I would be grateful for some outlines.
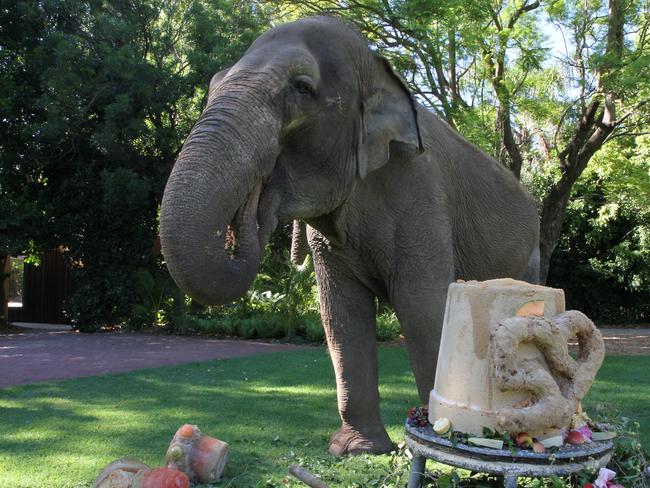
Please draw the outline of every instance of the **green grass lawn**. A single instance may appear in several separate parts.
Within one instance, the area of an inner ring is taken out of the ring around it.
[[[406,463],[395,456],[364,456],[336,459],[326,454],[328,437],[338,426],[334,380],[327,352],[323,347],[305,351],[216,361],[112,375],[54,382],[0,389],[0,487],[56,488],[89,486],[103,466],[119,457],[134,456],[153,466],[162,464],[166,447],[178,426],[186,422],[199,425],[204,432],[227,441],[231,447],[231,455],[223,481],[217,486],[242,487],[305,486],[291,481],[283,482],[289,464],[300,463],[322,476],[333,487],[357,487],[380,486],[391,465]],[[650,448],[650,356],[608,357],[585,403],[588,411],[600,402],[641,422],[645,448]],[[402,437],[402,425],[408,408],[419,403],[404,349],[397,347],[381,347],[381,374],[382,414],[391,436],[398,443]],[[386,480],[386,486],[396,486],[406,480]]]

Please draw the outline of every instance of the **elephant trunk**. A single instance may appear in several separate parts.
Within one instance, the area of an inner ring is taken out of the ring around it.
[[[276,209],[267,204],[265,209],[259,204],[264,182],[274,167],[278,152],[277,135],[279,131],[279,122],[270,104],[238,93],[236,83],[233,88],[221,90],[219,95],[209,104],[187,138],[168,180],[161,205],[160,222],[160,234],[164,257],[170,273],[179,286],[194,299],[206,305],[226,304],[243,295],[250,286],[256,274],[265,243],[277,222]]]

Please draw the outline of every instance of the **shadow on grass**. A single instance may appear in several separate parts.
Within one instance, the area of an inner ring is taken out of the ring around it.
[[[0,429],[8,434],[0,437],[0,463],[8,467],[14,483],[24,475],[25,486],[49,486],[50,475],[37,467],[51,465],[54,458],[74,458],[81,452],[92,455],[94,462],[82,469],[72,469],[54,486],[80,486],[91,481],[103,465],[118,457],[135,456],[152,465],[160,465],[170,439],[180,424],[188,422],[199,425],[204,432],[226,440],[231,446],[231,458],[226,475],[230,479],[242,478],[241,486],[254,486],[253,479],[261,483],[269,474],[285,472],[288,461],[279,461],[297,454],[325,456],[329,437],[339,425],[336,403],[335,383],[329,358],[324,348],[306,351],[215,361],[127,373],[0,389]],[[386,423],[399,433],[406,410],[417,402],[413,379],[401,349],[389,348],[382,352],[381,393],[385,398],[383,414]],[[231,486],[240,486],[236,480]]]
[[[335,459],[326,454],[329,436],[339,425],[334,377],[326,349],[320,349],[207,362],[111,375],[0,389],[0,486],[25,487],[87,487],[104,465],[119,457],[134,456],[153,466],[161,464],[169,441],[178,427],[187,422],[199,425],[207,434],[224,439],[231,445],[231,456],[222,486],[237,487],[300,486],[284,480],[288,464],[299,462],[324,475],[330,486],[370,486],[369,480],[384,476],[392,462],[388,456]],[[642,421],[646,449],[650,436],[650,420],[647,406],[650,395],[650,357],[608,357],[585,403],[590,410],[599,402]],[[419,402],[404,349],[384,346],[380,351],[380,390],[382,397],[382,416],[392,438],[399,443],[402,439],[402,426],[407,409]]]

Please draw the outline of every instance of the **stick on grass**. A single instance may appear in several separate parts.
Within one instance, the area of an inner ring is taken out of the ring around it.
[[[300,466],[296,464],[292,464],[289,468],[289,473],[307,485],[313,488],[328,488],[328,486],[321,480],[313,475],[308,471]]]

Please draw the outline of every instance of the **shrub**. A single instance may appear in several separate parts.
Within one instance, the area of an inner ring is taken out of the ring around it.
[[[276,311],[272,312],[260,311],[259,303],[248,310],[247,314],[242,316],[240,307],[216,307],[203,311],[197,315],[188,314],[176,327],[176,333],[181,329],[186,333],[195,333],[222,336],[235,336],[247,339],[276,339],[305,340],[309,342],[324,342],[325,334],[319,313],[313,311],[298,315],[291,324],[286,315]],[[394,341],[400,337],[401,331],[399,322],[393,311],[382,311],[377,318],[377,340],[383,342]]]
[[[325,339],[325,334],[322,323],[320,317],[317,313],[312,314],[303,315],[301,324],[304,331],[304,336],[307,341],[312,342],[323,342]]]
[[[238,324],[238,319],[230,316],[223,316],[225,317],[213,318],[200,318],[196,319],[196,326],[199,333],[220,335],[223,336],[231,336],[236,335]]]
[[[76,286],[66,305],[66,312],[75,328],[84,331],[95,331],[102,327],[123,324],[133,315],[133,305],[138,302],[137,275],[143,269],[154,270],[156,265],[152,250],[155,215],[150,202],[152,191],[150,182],[129,169],[119,168],[112,170],[103,170],[98,174],[93,174],[89,168],[80,180],[71,179],[69,185],[75,185],[80,193],[77,203],[79,219],[86,219],[83,236],[70,244],[70,257],[75,264],[72,270],[72,279]],[[125,219],[126,215],[139,217]],[[141,309],[138,314],[146,313]]]
[[[239,320],[237,327],[237,336],[247,339],[260,338],[258,339],[266,338],[270,339],[289,337],[286,319],[280,315],[276,314],[258,314]]]
[[[602,323],[624,323],[647,322],[650,318],[650,212],[621,203],[609,201],[602,184],[592,175],[593,180],[580,183],[574,193],[574,198],[567,209],[562,235],[552,258],[547,285],[565,289],[567,307],[580,310],[596,321]]]
[[[395,313],[392,311],[384,311],[379,314],[377,318],[377,341],[393,341],[400,337],[401,331],[400,325]]]
[[[164,327],[168,322],[168,318],[172,312],[173,300],[172,293],[175,286],[166,270],[158,269],[152,270],[141,268],[134,272],[133,277],[133,283],[135,290],[135,298],[131,308],[131,315],[128,325],[132,328],[141,329],[147,327],[151,327],[155,328]]]

